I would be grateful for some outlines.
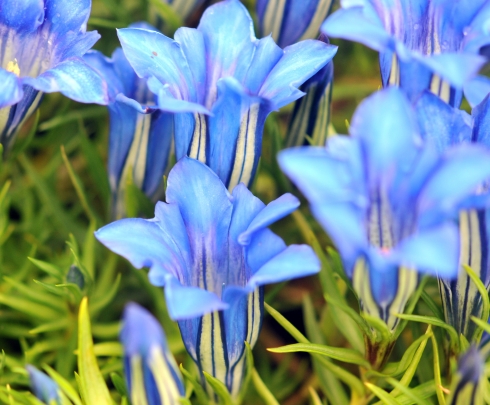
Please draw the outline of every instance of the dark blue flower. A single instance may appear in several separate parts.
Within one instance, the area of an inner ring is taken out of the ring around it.
[[[486,0],[403,0],[399,1],[379,0],[342,0],[342,8],[328,18],[322,27],[323,32],[332,37],[338,37],[358,41],[380,52],[380,66],[384,86],[398,85],[404,89],[412,100],[425,89],[429,89],[450,104],[458,106],[461,101],[461,91],[465,83],[476,74],[486,60],[478,54],[490,41],[490,35],[487,28],[490,17],[490,2]]]
[[[339,136],[328,139],[327,148],[304,147],[285,150],[278,157],[282,168],[309,200],[313,214],[333,239],[342,257],[346,272],[359,296],[364,311],[385,321],[390,328],[395,328],[398,319],[394,314],[403,312],[404,307],[417,282],[416,270],[451,278],[458,274],[458,229],[452,218],[459,212],[461,204],[490,173],[490,153],[476,146],[462,145],[449,149],[441,157],[431,145],[423,146],[413,109],[402,92],[394,87],[379,92],[365,100],[355,112],[350,128],[351,137]]]
[[[59,92],[76,101],[87,103],[107,104],[106,90],[100,77],[81,58],[100,37],[96,32],[86,32],[86,27],[90,12],[91,0],[0,0],[0,142],[6,148],[20,126],[38,106],[42,93]]]
[[[483,405],[483,388],[482,384],[486,381],[485,374],[485,362],[482,354],[476,346],[472,345],[458,360],[458,369],[451,387],[451,393],[448,402],[451,405]]]
[[[299,89],[307,94],[295,102],[293,111],[286,136],[285,147],[289,147],[306,145],[323,146],[325,145],[329,130],[334,67],[333,62],[331,61],[303,84]],[[319,39],[328,42],[327,38],[322,35]]]
[[[115,218],[126,217],[125,194],[129,174],[135,184],[151,199],[157,199],[162,190],[162,180],[170,157],[173,134],[173,114],[163,112],[155,107],[155,96],[149,91],[145,80],[138,78],[126,59],[122,49],[118,48],[114,52],[110,60],[99,52],[95,51],[88,52],[84,58],[86,62],[99,72],[108,85],[110,122],[108,167],[110,184],[112,192],[112,211]],[[152,30],[150,26],[139,23],[139,27],[144,26]]]
[[[260,35],[265,36],[271,34],[276,43],[282,48],[289,46],[301,40],[313,38],[317,37],[321,25],[327,16],[333,4],[333,0],[258,0],[256,4]]]
[[[185,397],[185,391],[180,371],[168,347],[164,331],[156,319],[145,309],[134,303],[128,303],[125,308],[123,318],[123,325],[119,336],[124,348],[124,358],[126,378],[132,404],[163,405],[161,404],[180,405],[180,398]]]
[[[314,40],[307,40],[288,47],[282,51],[269,36],[257,41],[253,31],[253,23],[245,7],[237,0],[226,0],[206,9],[197,29],[181,28],[175,33],[175,41],[158,33],[139,29],[121,29],[118,33],[125,54],[138,75],[147,79],[150,89],[157,95],[158,105],[162,110],[180,113],[175,116],[175,142],[177,160],[186,155],[204,162],[214,170],[230,190],[241,182],[249,185],[253,179],[261,152],[262,131],[266,117],[270,112],[296,100],[304,94],[296,88],[321,69],[335,55],[336,47]]]
[[[36,397],[45,403],[50,405],[54,403],[58,405],[62,405],[62,395],[60,390],[57,384],[50,377],[33,366],[27,364],[26,368],[29,374],[30,381],[31,387]]]
[[[422,136],[426,142],[432,143],[441,154],[452,146],[464,143],[477,143],[490,148],[490,105],[488,98],[474,109],[471,116],[465,112],[450,106],[429,92],[424,92],[415,105]],[[482,183],[474,195],[468,196],[468,200],[462,204],[462,209],[459,213],[460,241],[460,263],[469,266],[476,273],[487,288],[490,286],[490,209],[485,207],[490,206],[489,185],[488,180]],[[482,297],[476,286],[462,267],[456,280],[439,279],[443,306],[447,323],[453,326],[459,334],[464,334],[470,341],[476,328],[471,316],[482,317]]]
[[[149,278],[155,286],[165,286],[165,294],[170,317],[178,321],[186,348],[201,370],[209,372],[227,385],[234,396],[239,391],[244,365],[245,340],[254,346],[260,329],[263,307],[262,285],[317,273],[321,265],[310,247],[303,245],[286,246],[282,239],[269,230],[268,226],[296,209],[300,202],[290,194],[284,195],[266,206],[242,184],[235,187],[231,195],[215,173],[208,167],[194,159],[182,158],[169,173],[166,194],[167,203],[158,202],[155,209],[155,218],[149,220],[133,218],[119,220],[96,231],[96,238],[110,249],[128,259],[137,268],[150,267]]]

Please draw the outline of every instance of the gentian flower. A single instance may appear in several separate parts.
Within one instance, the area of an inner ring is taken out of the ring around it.
[[[294,109],[288,127],[285,143],[286,147],[300,146],[305,145],[324,146],[326,142],[329,129],[331,110],[331,104],[334,67],[332,60],[299,88],[307,94],[295,102]],[[328,40],[325,36],[321,35],[319,39],[328,42]]]
[[[149,87],[157,95],[159,109],[179,113],[175,117],[175,136],[176,156],[178,160],[186,155],[199,160],[211,167],[231,190],[242,181],[246,186],[252,182],[261,152],[262,133],[265,120],[270,112],[296,100],[304,94],[296,88],[317,72],[333,57],[337,48],[317,40],[309,40],[290,46],[282,51],[269,36],[258,41],[254,36],[252,20],[245,7],[237,0],[226,0],[207,8],[197,29],[181,28],[176,32],[174,40],[152,31],[137,29],[120,29],[118,33],[125,55],[139,76],[148,80]]]
[[[131,174],[134,184],[138,187],[151,199],[157,198],[161,193],[163,176],[167,167],[171,151],[173,132],[173,114],[163,112],[155,107],[156,102],[154,94],[149,91],[145,80],[138,78],[134,71],[127,61],[121,48],[117,48],[114,52],[110,60],[97,51],[92,51],[86,54],[84,58],[86,62],[99,72],[108,85],[110,124],[108,167],[109,177],[112,194],[112,211],[115,219],[126,215],[125,196],[128,175]],[[134,26],[155,29],[145,24],[140,24]]]
[[[490,148],[490,105],[488,98],[472,111],[472,118],[465,112],[451,107],[435,96],[427,92],[419,98],[415,105],[421,130],[421,134],[425,141],[433,144],[441,154],[453,145],[464,143],[476,143]],[[460,263],[469,266],[478,275],[485,286],[490,288],[490,213],[489,178],[479,186],[475,195],[470,195],[467,201],[462,203],[462,208],[459,213],[460,243]],[[464,334],[470,341],[476,329],[476,325],[471,319],[471,315],[481,319],[482,311],[482,297],[476,286],[462,267],[458,277],[452,280],[444,278],[439,279],[442,301],[445,314],[446,322],[455,328],[458,334]]]
[[[343,0],[341,9],[331,15],[322,26],[322,32],[331,37],[338,37],[360,42],[380,52],[380,64],[383,86],[395,85],[402,87],[413,101],[424,90],[429,89],[453,106],[460,106],[462,87],[478,72],[486,59],[478,55],[486,45],[490,44],[490,34],[487,28],[490,17],[490,2],[486,0],[403,0],[399,1],[377,0]]]
[[[185,346],[201,371],[206,371],[222,381],[234,396],[239,392],[245,364],[245,341],[255,345],[260,329],[263,309],[263,285],[317,273],[321,266],[309,245],[287,245],[266,227],[295,210],[300,203],[294,196],[287,194],[273,201],[266,206],[242,184],[235,187],[231,195],[219,178],[209,167],[194,159],[183,158],[170,170],[166,192],[167,203],[158,202],[155,209],[155,218],[148,220],[136,218],[123,219],[105,226],[96,232],[97,239],[114,252],[128,259],[137,268],[150,267],[149,278],[152,284],[165,287],[166,302],[171,318],[178,321]]]
[[[258,0],[256,4],[256,8],[259,25],[259,31],[261,36],[265,36],[271,34],[276,43],[282,48],[289,46],[301,40],[313,38],[317,36],[321,25],[327,16],[333,4],[333,0],[291,0],[287,1],[275,0]]]
[[[458,230],[452,219],[459,212],[459,205],[490,173],[490,153],[474,145],[460,145],[449,150],[440,157],[433,147],[422,145],[416,119],[409,101],[399,89],[391,88],[379,92],[365,100],[355,112],[350,128],[351,137],[339,136],[330,138],[326,148],[314,147],[294,148],[280,152],[279,165],[309,200],[313,214],[335,243],[343,260],[346,273],[352,280],[353,286],[359,297],[363,311],[384,321],[392,331],[398,323],[397,313],[402,313],[410,295],[417,285],[417,272],[436,274],[446,278],[454,278],[458,273]]]
[[[85,32],[91,6],[91,0],[0,0],[0,141],[6,150],[20,125],[37,109],[42,93],[60,92],[71,99],[85,103],[107,104],[107,96],[102,79],[81,58],[100,37],[96,31]]]
[[[51,379],[50,377],[33,366],[27,364],[26,368],[29,374],[30,382],[31,387],[36,397],[40,400],[49,405],[55,404],[62,405],[62,394],[56,382]]]
[[[485,373],[485,362],[481,353],[476,346],[472,345],[458,360],[458,369],[450,390],[451,392],[448,404],[453,405],[465,405],[469,404],[476,405],[483,405],[483,385],[486,380]]]
[[[125,308],[123,318],[123,325],[119,336],[124,348],[124,358],[126,379],[131,401],[134,404],[161,405],[161,404],[180,405],[180,398],[185,397],[185,391],[182,377],[179,369],[168,347],[164,331],[158,322],[147,310],[134,303],[128,303]]]

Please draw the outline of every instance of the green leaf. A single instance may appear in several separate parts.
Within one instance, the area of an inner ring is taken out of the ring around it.
[[[95,314],[99,312],[103,309],[113,300],[117,293],[120,284],[121,278],[121,274],[118,274],[115,280],[108,291],[102,296],[97,296],[92,299],[93,304],[91,305],[90,312],[91,314]]]
[[[315,390],[310,386],[308,389],[309,391],[311,405],[323,405],[320,398]]]
[[[168,4],[159,0],[149,0],[151,4],[164,21],[169,27],[169,31],[174,31],[183,25],[183,22],[181,18],[173,8]]]
[[[260,377],[255,368],[252,373],[252,379],[255,388],[260,397],[263,399],[266,405],[279,405],[279,403],[274,396],[269,390]]]
[[[113,403],[107,387],[97,363],[91,333],[91,328],[88,310],[88,301],[85,296],[80,305],[79,314],[79,325],[78,348],[79,352],[78,359],[78,367],[80,382],[80,390],[85,404],[90,405],[94,404],[101,405],[112,405]]]
[[[111,380],[118,393],[123,397],[128,397],[128,394],[125,381],[123,377],[122,377],[117,373],[114,372],[110,374]]]
[[[180,368],[180,369],[185,380],[189,382],[194,390],[195,393],[198,401],[201,405],[207,405],[209,404],[209,400],[208,396],[202,387],[200,382],[185,369],[181,363]]]
[[[254,361],[253,357],[252,350],[249,343],[245,340],[245,373],[242,384],[240,392],[236,401],[238,405],[242,403],[248,388],[252,375],[252,371],[254,368]]]
[[[430,335],[433,347],[433,353],[434,375],[434,379],[436,388],[436,392],[439,404],[440,405],[445,405],[446,403],[444,394],[442,391],[442,383],[440,371],[439,356],[437,341],[433,333]]]
[[[76,405],[82,405],[82,403],[79,395],[69,382],[65,379],[56,371],[52,368],[47,365],[44,365],[43,368],[53,380],[57,383],[60,388],[72,402]]]
[[[360,354],[352,349],[340,348],[323,345],[308,343],[310,344],[302,343],[292,344],[277,348],[267,348],[268,351],[276,353],[287,353],[302,352],[315,353],[341,361],[362,366],[368,369],[370,368],[370,363]]]
[[[359,327],[363,332],[365,336],[372,336],[372,332],[366,320],[353,309],[346,304],[341,301],[336,300],[328,295],[324,295],[324,299],[330,304],[342,310],[344,314],[351,318]]]
[[[366,382],[364,383],[384,404],[389,405],[402,405],[397,400],[388,393],[382,389],[373,384]]]
[[[397,380],[393,378],[387,378],[386,381],[404,395],[396,397],[397,401],[398,399],[403,405],[404,401],[403,400],[405,397],[413,401],[414,404],[421,405],[431,405],[431,403],[425,400],[425,398],[418,395],[415,389],[411,389],[407,387],[402,384]]]
[[[225,384],[205,371],[202,372],[207,382],[212,388],[220,400],[221,405],[233,405],[233,401],[229,392]]]
[[[486,322],[488,320],[490,313],[490,303],[488,291],[483,283],[480,279],[470,267],[464,264],[462,265],[468,275],[475,284],[481,296],[482,300],[482,312],[481,319]],[[478,342],[481,338],[483,332],[483,328],[479,328],[474,335],[474,341]]]
[[[426,304],[435,316],[439,319],[444,320],[444,314],[432,298],[426,291],[422,291],[421,296],[421,297]]]
[[[57,278],[60,278],[63,274],[63,270],[59,267],[50,263],[39,260],[30,257],[26,258],[30,261],[37,267],[41,270],[48,274]]]
[[[264,306],[267,311],[286,331],[296,340],[301,343],[309,343],[308,339],[288,321],[285,317],[272,307],[266,303],[264,303]]]
[[[440,327],[444,329],[449,333],[450,339],[453,344],[458,345],[459,341],[458,335],[455,329],[438,318],[425,316],[401,314],[396,314],[399,318],[411,321],[423,323]]]

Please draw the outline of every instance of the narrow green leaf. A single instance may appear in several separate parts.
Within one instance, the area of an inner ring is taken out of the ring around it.
[[[289,353],[302,352],[315,353],[341,361],[362,366],[368,369],[370,368],[370,363],[359,353],[351,349],[341,348],[309,343],[310,344],[302,343],[298,343],[276,348],[267,348],[268,351],[276,353]]]
[[[481,299],[482,305],[482,312],[481,319],[486,322],[488,320],[490,313],[490,303],[488,291],[483,283],[480,279],[470,267],[464,264],[463,263],[463,267],[468,274],[468,275],[475,284],[481,296],[482,300]],[[476,332],[475,330],[474,340],[478,342],[480,339],[483,332],[483,328],[479,328]]]
[[[424,398],[418,395],[417,394],[414,389],[410,389],[402,384],[397,380],[393,378],[387,378],[386,381],[395,388],[396,388],[404,395],[395,398],[403,404],[403,398],[405,397],[412,400],[414,404],[421,405],[431,405],[431,403]]]
[[[203,370],[203,374],[207,382],[212,388],[220,400],[221,405],[233,405],[233,401],[229,392],[225,384]]]
[[[14,309],[26,314],[32,317],[37,320],[49,320],[56,319],[60,316],[60,312],[44,305],[39,304],[29,300],[17,297],[12,295],[8,295],[0,294],[0,303]]]
[[[443,321],[437,318],[433,317],[423,316],[418,315],[396,314],[399,318],[411,321],[418,322],[440,327],[444,329],[449,333],[451,341],[455,344],[458,344],[459,340],[458,334],[454,328],[447,324]]]
[[[421,297],[425,303],[436,317],[439,319],[444,320],[444,315],[440,308],[437,305],[430,295],[425,291],[422,291],[421,296]]]
[[[91,328],[88,310],[88,302],[86,296],[80,304],[79,315],[79,340],[78,348],[79,352],[78,359],[78,369],[80,378],[82,398],[84,399],[84,403],[88,405],[96,404],[99,405],[112,405],[113,403],[106,384],[99,369],[95,355],[91,332]]]
[[[99,296],[94,297],[92,301],[93,303],[90,309],[91,314],[95,314],[103,309],[113,300],[117,293],[120,284],[121,278],[121,274],[118,274],[115,280],[108,291],[103,295],[99,297]]]
[[[200,382],[185,369],[181,363],[180,365],[180,369],[185,380],[189,382],[191,385],[196,395],[198,402],[202,405],[208,405],[209,403],[209,399],[206,393],[202,387]]]
[[[41,270],[50,275],[59,278],[62,276],[63,272],[58,266],[39,260],[29,257],[28,256],[28,260]]]
[[[442,383],[440,371],[439,356],[438,347],[436,339],[433,333],[430,335],[433,347],[433,352],[434,374],[434,379],[436,388],[436,392],[438,400],[439,405],[445,405],[446,403],[444,394],[442,390]]]
[[[264,306],[267,311],[286,331],[296,340],[301,343],[310,343],[306,337],[285,318],[285,317],[272,307],[266,303],[264,303]]]
[[[382,389],[373,384],[366,382],[364,383],[384,404],[389,405],[401,405],[397,400],[388,393]]]
[[[53,321],[42,325],[29,331],[30,334],[36,334],[53,331],[60,330],[64,329],[68,327],[70,323],[68,318],[64,317],[60,318]]]
[[[280,405],[273,395],[269,390],[260,377],[255,368],[252,373],[252,380],[254,384],[254,386],[257,392],[264,401],[266,405]]]
[[[72,402],[76,405],[82,405],[82,403],[79,395],[70,383],[65,379],[56,371],[48,365],[44,365],[43,368],[49,375],[58,385],[60,388]]]
[[[128,394],[125,381],[123,377],[121,377],[118,373],[114,372],[110,374],[111,380],[114,386],[118,392],[122,397],[128,397]]]
[[[308,389],[309,391],[311,405],[323,405],[320,398],[315,390],[310,386]]]
[[[169,31],[174,31],[183,25],[183,21],[173,8],[168,4],[159,0],[150,0],[150,4],[155,7],[155,9],[157,12],[169,27]]]
[[[356,323],[363,332],[365,336],[371,336],[372,332],[369,326],[363,317],[357,313],[354,309],[351,308],[346,304],[331,297],[327,295],[324,295],[324,299],[330,304],[340,309],[349,317]]]

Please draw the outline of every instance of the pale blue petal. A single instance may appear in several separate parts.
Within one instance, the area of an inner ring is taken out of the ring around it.
[[[416,116],[419,123],[420,133],[423,139],[434,144],[441,153],[445,151],[449,146],[463,142],[471,142],[471,135],[470,118],[466,112],[452,107],[430,92],[426,91],[420,97],[415,105],[416,111]]]
[[[472,116],[474,120],[473,127],[473,141],[484,145],[490,148],[490,97],[487,95],[482,102],[477,105],[472,111]]]
[[[44,22],[45,10],[44,0],[0,0],[0,24],[17,30],[24,33],[34,32]]]
[[[464,87],[464,92],[465,96],[469,103],[471,107],[475,107],[482,102],[485,97],[490,93],[490,78],[483,76],[478,76],[471,80],[468,81]]]
[[[421,193],[419,201],[419,209],[421,213],[420,222],[422,226],[426,226],[439,223],[457,214],[459,205],[466,196],[477,188],[481,183],[490,178],[490,152],[485,148],[474,145],[461,144],[448,150],[438,168],[427,182]]]
[[[394,40],[391,36],[385,29],[380,18],[372,13],[368,16],[363,7],[350,7],[350,8],[338,10],[326,19],[321,28],[322,32],[330,37],[337,38],[341,38],[359,42],[371,48],[380,52],[390,49],[394,49]]]
[[[255,287],[261,285],[279,282],[296,278],[303,277],[315,274],[320,271],[321,265],[319,260],[310,246],[304,245],[290,245],[283,251],[266,263],[257,271],[253,275],[249,280],[247,284],[248,287]]]
[[[221,300],[216,294],[197,287],[192,287],[182,286],[178,280],[174,278],[170,278],[168,282],[165,286],[165,294],[167,306],[171,319],[179,321],[182,320],[187,320],[213,312],[227,309],[228,305]]]
[[[22,99],[23,95],[23,91],[21,83],[19,79],[15,74],[0,68],[0,109],[17,103]]]
[[[47,93],[56,92],[60,92],[73,100],[85,103],[95,103],[104,105],[108,104],[109,100],[107,92],[107,86],[100,76],[95,70],[90,67],[80,58],[71,58],[64,61],[53,68],[46,71],[36,78],[23,78],[24,82],[30,85],[36,89]]]
[[[337,51],[337,47],[317,40],[306,40],[288,47],[284,51],[284,55],[275,66],[270,73],[264,83],[259,93],[260,96],[269,99],[272,104],[278,109],[301,97],[303,93],[296,89],[329,62],[333,57]]]
[[[400,263],[403,267],[417,269],[417,271],[424,272],[445,278],[452,278],[457,277],[459,269],[459,232],[458,227],[454,224],[448,223],[441,226],[428,229],[403,240],[396,248],[396,253],[399,257]]]
[[[29,374],[30,384],[32,388],[36,397],[46,403],[51,403],[54,401],[55,404],[61,405],[61,400],[59,392],[59,388],[55,381],[50,378],[49,376],[35,368],[35,367],[27,364],[26,368]]]
[[[289,193],[283,195],[271,202],[263,209],[259,213],[252,221],[245,232],[241,233],[238,238],[239,243],[242,245],[247,245],[250,243],[251,237],[255,232],[267,227],[282,218],[288,215],[299,207],[300,203],[296,197]]]
[[[250,244],[244,248],[245,250],[245,256],[248,267],[251,270],[252,274],[256,272],[269,261],[286,249],[286,245],[283,240],[269,229],[265,228],[257,232],[252,236]],[[250,278],[250,273],[246,275]]]

